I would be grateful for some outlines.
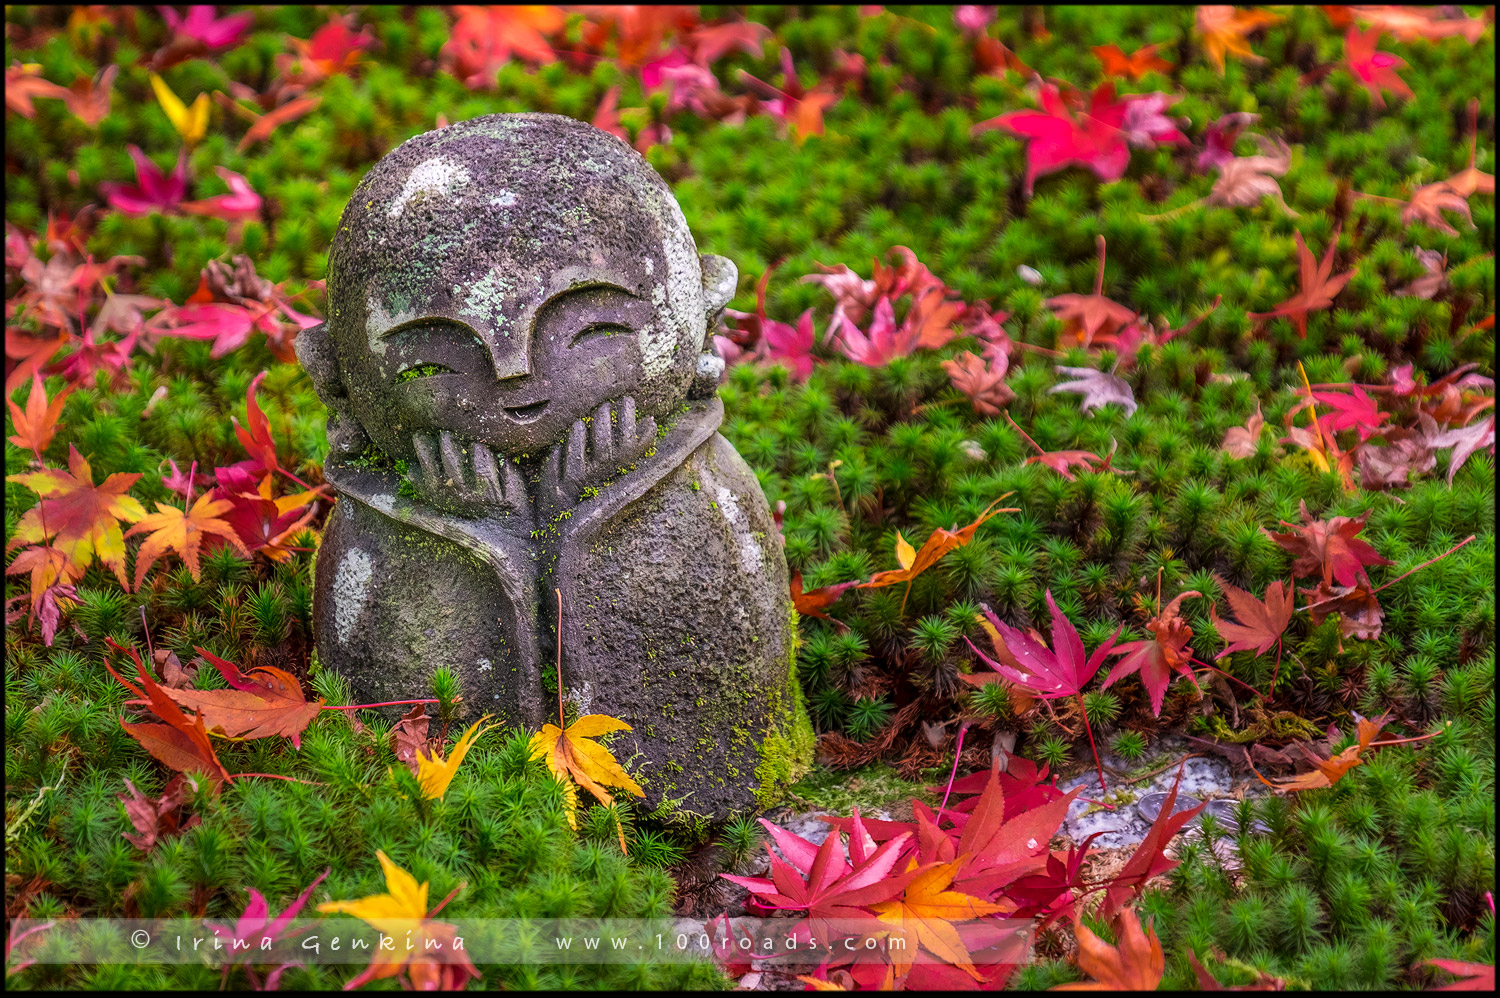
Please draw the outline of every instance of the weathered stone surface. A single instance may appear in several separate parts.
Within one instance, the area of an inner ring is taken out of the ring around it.
[[[610,746],[647,791],[647,807],[717,820],[771,800],[810,763],[812,737],[792,668],[794,631],[785,563],[769,510],[754,475],[718,431],[723,409],[711,391],[722,366],[706,333],[736,288],[732,262],[699,254],[671,192],[638,154],[616,138],[570,118],[529,114],[487,116],[415,137],[380,160],[345,209],[329,260],[329,321],[299,336],[297,353],[330,410],[328,478],[340,495],[318,556],[314,613],[319,660],[349,677],[362,698],[401,699],[422,695],[432,670],[443,665],[459,674],[474,704],[532,729],[555,717],[554,653],[561,591],[564,692],[580,713],[607,713],[633,725]]]

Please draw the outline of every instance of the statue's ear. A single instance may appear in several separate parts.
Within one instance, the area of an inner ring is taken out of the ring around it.
[[[343,396],[344,392],[336,354],[326,321],[301,331],[296,337],[293,344],[298,361],[310,377],[319,396],[325,400]]]
[[[725,257],[712,254],[701,254],[702,284],[705,309],[709,316],[714,316],[727,305],[736,292],[738,276],[737,268],[733,262]]]
[[[326,321],[299,332],[294,341],[294,348],[298,361],[308,374],[319,397],[329,412],[327,435],[332,459],[355,456],[364,452],[370,442],[351,410],[332,338]]]

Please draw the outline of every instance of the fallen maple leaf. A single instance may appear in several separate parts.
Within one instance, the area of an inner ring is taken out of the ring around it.
[[[257,114],[229,98],[219,94],[221,104],[242,115],[250,118],[251,124],[236,146],[236,152],[243,152],[255,143],[267,140],[282,125],[298,119],[317,107],[322,98],[316,95],[293,98],[263,114]]]
[[[1315,769],[1291,779],[1272,782],[1266,779],[1252,766],[1252,770],[1262,783],[1279,792],[1288,792],[1327,788],[1335,784],[1351,769],[1363,762],[1361,757],[1384,726],[1385,716],[1370,721],[1356,715],[1357,723],[1357,742],[1331,758],[1321,758],[1308,749],[1305,742],[1294,742],[1314,765]]]
[[[137,216],[158,212],[165,213],[176,209],[185,197],[187,188],[187,165],[184,151],[179,151],[177,163],[170,175],[163,173],[136,145],[128,145],[127,150],[135,164],[137,181],[135,185],[107,182],[99,184],[99,190],[105,196],[110,207],[126,215]]]
[[[236,436],[246,451],[265,470],[286,473],[278,461],[274,440],[271,434],[269,421],[259,406],[255,397],[256,391],[269,372],[263,370],[252,381],[246,392],[246,427],[241,427],[235,417],[231,416],[231,422]]]
[[[1477,149],[1477,118],[1479,107],[1478,98],[1470,100],[1468,108],[1469,125],[1468,129],[1471,134],[1469,161],[1466,168],[1448,179],[1447,183],[1461,196],[1466,198],[1475,193],[1493,194],[1495,190],[1494,176],[1477,170],[1475,165]]]
[[[331,866],[327,868],[305,888],[281,914],[271,919],[268,900],[255,888],[248,888],[249,902],[232,927],[206,921],[205,925],[213,932],[221,946],[229,951],[230,957],[224,968],[226,980],[231,965],[255,960],[252,954],[270,948],[276,943],[293,939],[298,931],[290,924],[306,905],[314,890],[331,873]],[[281,974],[295,963],[283,963],[269,971],[263,986],[257,990],[275,991]],[[259,985],[252,970],[242,964],[253,985]]]
[[[1414,253],[1424,272],[1408,284],[1393,291],[1394,295],[1415,297],[1430,300],[1447,285],[1446,266],[1446,253],[1418,248]]]
[[[1428,445],[1436,449],[1452,446],[1448,463],[1447,482],[1451,488],[1454,476],[1472,454],[1486,446],[1493,452],[1495,445],[1495,416],[1490,416],[1465,427],[1450,429],[1428,438]]]
[[[234,222],[259,219],[263,202],[261,196],[253,190],[243,176],[220,166],[215,170],[229,187],[229,192],[200,200],[181,203],[180,210],[189,213]]]
[[[1257,400],[1256,411],[1249,418],[1243,427],[1232,427],[1227,430],[1221,448],[1224,452],[1237,459],[1246,459],[1252,457],[1257,452],[1259,439],[1264,425],[1264,420]]]
[[[147,515],[139,501],[125,493],[141,477],[140,473],[114,473],[100,487],[93,484],[91,466],[70,443],[69,471],[45,468],[36,472],[7,476],[7,481],[19,482],[43,497],[40,503],[23,514],[7,549],[27,543],[40,544],[50,540],[80,575],[96,557],[114,572],[128,592],[130,588],[125,569],[125,543],[118,521],[137,522]]]
[[[1004,353],[1000,352],[988,361],[968,350],[941,364],[949,375],[952,386],[970,399],[976,412],[984,417],[998,415],[1002,408],[1015,398],[1014,393],[1004,381],[1009,364]]]
[[[1263,601],[1222,579],[1215,577],[1238,621],[1221,619],[1218,615],[1216,604],[1210,606],[1209,613],[1216,630],[1227,643],[1225,648],[1215,657],[1216,661],[1238,650],[1250,650],[1261,656],[1274,644],[1278,647],[1278,660],[1282,638],[1294,610],[1289,587],[1284,587],[1280,580],[1274,581],[1267,587]]]
[[[1458,236],[1458,231],[1443,218],[1441,211],[1448,210],[1463,217],[1470,228],[1474,227],[1467,198],[1446,181],[1417,187],[1401,211],[1401,220],[1404,225],[1420,223],[1452,236]]]
[[[1055,310],[1057,316],[1064,324],[1064,335],[1086,348],[1090,346],[1097,335],[1107,335],[1115,333],[1136,317],[1136,312],[1103,296],[1102,292],[1107,246],[1103,234],[1096,237],[1098,261],[1094,291],[1089,295],[1070,293],[1049,298],[1046,303]]]
[[[1378,640],[1382,630],[1383,611],[1369,583],[1365,582],[1347,587],[1321,584],[1315,589],[1298,589],[1310,599],[1303,609],[1307,611],[1314,626],[1320,625],[1331,614],[1339,614],[1342,635],[1362,640]]]
[[[106,644],[113,650],[126,652],[134,662],[143,689],[124,679],[106,662],[105,667],[110,674],[148,706],[152,713],[164,723],[129,723],[120,718],[121,727],[155,758],[175,771],[183,773],[204,772],[217,795],[223,784],[233,779],[223,766],[210,742],[201,716],[189,718],[181,711],[168,694],[150,675],[134,649],[124,649],[106,636]]]
[[[288,35],[288,41],[295,50],[301,65],[301,77],[307,82],[316,82],[334,75],[346,74],[359,65],[363,53],[377,45],[377,40],[368,25],[361,27],[357,34],[351,29],[348,16],[333,15],[327,23],[316,29],[308,41]]]
[[[1061,392],[1079,393],[1082,397],[1080,411],[1085,412],[1110,404],[1119,404],[1124,408],[1127,416],[1136,412],[1137,405],[1129,384],[1117,376],[1091,368],[1082,368],[1059,365],[1054,368],[1059,373],[1069,375],[1074,379],[1060,383],[1049,390],[1049,395]]]
[[[1204,134],[1205,147],[1196,160],[1197,170],[1204,171],[1235,159],[1235,145],[1244,129],[1259,119],[1259,115],[1252,112],[1232,112],[1222,115],[1208,126]]]
[[[1430,437],[1427,433],[1405,428],[1398,428],[1385,431],[1386,446],[1378,446],[1367,442],[1358,446],[1362,488],[1376,490],[1398,485],[1409,485],[1409,476],[1414,473],[1420,474],[1433,470],[1436,461]],[[1419,412],[1419,418],[1435,429],[1436,423],[1424,412]]]
[[[68,385],[49,401],[39,372],[33,371],[32,386],[23,411],[12,399],[6,398],[17,433],[8,438],[12,444],[32,451],[40,462],[42,453],[54,438],[62,408],[68,396],[77,386]]]
[[[416,704],[400,720],[390,733],[390,746],[397,759],[407,765],[414,776],[419,773],[418,757],[423,751],[427,743],[430,720],[427,715],[425,704]]]
[[[1103,63],[1103,73],[1107,76],[1126,76],[1135,81],[1148,72],[1165,72],[1172,68],[1173,64],[1155,55],[1158,45],[1148,45],[1138,49],[1128,57],[1117,45],[1110,44],[1102,46],[1096,46],[1091,50]]]
[[[66,99],[70,96],[70,91],[41,77],[42,65],[33,63],[23,64],[16,62],[6,69],[4,90],[7,109],[29,119],[36,115],[32,100],[37,97]]]
[[[470,960],[452,925],[430,921],[464,885],[431,910],[427,910],[428,882],[417,883],[416,878],[390,860],[382,850],[375,853],[385,875],[387,892],[351,901],[337,901],[320,904],[316,910],[325,914],[345,913],[366,921],[386,938],[407,940],[403,947],[378,947],[367,969],[345,985],[345,990],[355,989],[370,981],[397,976],[404,989],[431,990],[461,990],[471,978],[477,979],[481,976]],[[411,980],[400,977],[404,970]]]
[[[861,332],[848,316],[836,313],[830,322],[829,338],[844,355],[857,363],[871,367],[883,367],[893,358],[909,355],[919,344],[906,326],[897,327],[890,298],[883,297],[876,303],[868,334]]]
[[[1380,91],[1387,90],[1409,100],[1413,95],[1413,91],[1397,74],[1398,69],[1406,65],[1405,61],[1390,53],[1376,51],[1376,46],[1382,32],[1379,27],[1362,33],[1351,26],[1345,37],[1345,62],[1351,73],[1370,94],[1373,106],[1384,109],[1385,102]]]
[[[870,905],[878,920],[892,927],[890,939],[907,941],[903,947],[892,946],[890,951],[896,976],[901,977],[909,973],[919,946],[949,965],[961,969],[978,981],[984,978],[976,969],[954,923],[1007,911],[1007,907],[949,889],[960,866],[959,861],[929,864],[919,869],[914,859],[908,862],[908,872],[915,873],[900,898]]]
[[[442,799],[466,754],[481,735],[497,725],[490,725],[482,729],[479,725],[491,715],[485,715],[468,728],[457,741],[445,759],[435,752],[430,755],[421,748],[416,749],[416,775],[425,799]]]
[[[440,65],[471,89],[485,88],[492,89],[497,85],[497,72],[515,56],[537,64],[552,62],[556,57],[546,37],[562,30],[566,17],[559,8],[547,6],[479,6],[461,5],[454,8],[457,18],[440,53]]]
[[[195,650],[217,669],[232,689],[224,690],[164,689],[163,694],[181,705],[193,709],[210,732],[232,739],[253,739],[285,735],[300,750],[300,735],[317,715],[326,701],[307,702],[297,678],[276,667],[259,665],[245,674],[235,665],[195,645]]]
[[[1297,215],[1286,203],[1276,178],[1285,174],[1290,164],[1290,147],[1280,139],[1273,141],[1257,134],[1255,139],[1262,149],[1262,154],[1221,160],[1216,165],[1219,175],[1204,203],[1240,207],[1252,207],[1260,203],[1263,198],[1269,197],[1289,216]]]
[[[91,77],[81,77],[75,81],[64,100],[70,112],[90,128],[97,128],[102,119],[110,113],[113,83],[119,72],[119,65],[111,63]]]
[[[791,594],[796,612],[800,615],[832,620],[823,610],[837,601],[844,591],[859,584],[857,580],[821,587],[808,591],[803,591],[802,572],[795,572],[791,580]]]
[[[1324,432],[1337,432],[1348,429],[1356,429],[1361,442],[1387,430],[1384,424],[1391,414],[1381,410],[1377,401],[1371,398],[1359,384],[1351,384],[1348,392],[1327,390],[1312,392],[1312,397],[1325,408],[1329,415],[1320,418]]]
[[[250,553],[231,525],[218,517],[233,506],[229,501],[215,500],[211,493],[204,493],[189,511],[157,501],[157,512],[144,517],[123,536],[128,537],[150,531],[151,535],[142,545],[136,555],[135,586],[139,590],[149,569],[168,548],[176,551],[187,566],[194,581],[200,580],[199,553],[203,537],[210,534],[222,537],[248,558]]]
[[[1471,44],[1477,42],[1487,28],[1484,19],[1468,17],[1459,10],[1456,16],[1451,13],[1455,8],[1384,5],[1370,6],[1328,7],[1323,8],[1337,27],[1343,27],[1357,19],[1383,31],[1389,32],[1400,41],[1408,42],[1421,39],[1432,40],[1461,35]]]
[[[216,468],[219,483],[213,494],[215,499],[230,502],[231,508],[220,517],[230,525],[249,554],[260,553],[273,561],[284,562],[294,550],[286,543],[304,529],[316,514],[315,500],[325,494],[326,485],[292,495],[272,499],[271,494],[271,474],[267,474],[256,487],[252,473],[242,468]],[[205,546],[212,551],[223,544],[210,538]]]
[[[183,822],[178,811],[189,788],[196,790],[196,784],[182,773],[170,780],[161,797],[153,799],[141,793],[127,777],[125,784],[128,792],[116,796],[124,803],[127,816],[135,830],[135,834],[122,831],[122,837],[145,853],[150,853],[159,839],[188,830],[201,823],[201,816],[195,814]]]
[[[908,595],[911,582],[951,551],[967,544],[972,540],[979,526],[1000,513],[1019,511],[1012,508],[994,508],[1011,493],[1006,493],[992,502],[974,521],[962,528],[947,529],[939,528],[932,531],[920,550],[916,550],[897,532],[896,554],[900,569],[877,572],[869,582],[861,584],[858,588],[876,588],[906,582]]]
[[[1280,21],[1278,16],[1265,11],[1241,11],[1230,5],[1203,5],[1196,9],[1196,27],[1203,40],[1204,49],[1210,60],[1221,73],[1225,73],[1225,54],[1231,54],[1255,62],[1265,61],[1250,49],[1246,36],[1255,31]]]
[[[1135,913],[1128,908],[1120,911],[1113,922],[1118,943],[1115,947],[1108,945],[1079,920],[1074,926],[1078,949],[1075,959],[1077,966],[1095,980],[1058,985],[1052,990],[1083,990],[1156,991],[1164,973],[1165,961],[1163,950],[1150,921],[1143,932]]]
[[[966,638],[980,659],[1006,679],[1044,699],[1074,696],[1082,709],[1082,688],[1091,680],[1113,648],[1120,630],[1104,642],[1085,660],[1082,642],[1075,627],[1059,610],[1048,589],[1044,594],[1052,619],[1052,650],[1027,634],[1004,623],[993,612],[986,609],[984,614],[990,626],[995,629],[1018,666],[1014,667],[988,657]],[[1094,749],[1101,782],[1101,789],[1105,787],[1102,766]],[[1093,738],[1086,711],[1083,715],[1092,748]]]
[[[190,108],[170,89],[159,75],[151,72],[149,79],[160,106],[173,126],[189,148],[201,141],[206,134],[211,104],[209,96],[206,92],[198,95]]]
[[[1097,917],[1107,919],[1132,899],[1141,895],[1150,880],[1177,867],[1181,861],[1166,859],[1164,850],[1173,837],[1206,807],[1206,802],[1174,813],[1178,791],[1186,761],[1180,763],[1177,775],[1156,819],[1127,862],[1106,887],[1097,912]]]
[[[971,134],[999,128],[1027,141],[1026,151],[1027,163],[1023,186],[1023,196],[1030,198],[1037,178],[1076,164],[1089,169],[1103,181],[1117,180],[1124,175],[1130,161],[1130,148],[1120,128],[1129,102],[1115,102],[1112,82],[1102,83],[1092,94],[1088,109],[1075,116],[1055,84],[1043,82],[1039,89],[1040,111],[1012,111],[973,125]]]
[[[1188,597],[1202,597],[1200,592],[1189,590],[1178,595],[1145,625],[1155,638],[1118,645],[1109,654],[1125,656],[1113,668],[1100,688],[1106,689],[1125,676],[1136,672],[1148,692],[1154,714],[1159,718],[1165,693],[1174,672],[1191,677],[1190,663],[1193,651],[1186,645],[1194,632],[1178,614],[1181,601]]]
[[[181,15],[171,7],[163,6],[158,8],[167,25],[174,33],[201,43],[206,53],[232,47],[240,43],[253,25],[255,16],[253,12],[248,12],[219,17],[212,5],[195,5],[189,7],[186,15]]]
[[[1367,517],[1335,517],[1329,520],[1314,520],[1303,500],[1298,503],[1302,522],[1299,526],[1281,520],[1281,525],[1293,528],[1289,533],[1266,533],[1295,559],[1291,568],[1295,577],[1320,575],[1325,586],[1335,582],[1343,586],[1352,586],[1361,579],[1368,581],[1364,566],[1394,564],[1378,554],[1369,544],[1355,536],[1364,528]]]
[[[1301,290],[1285,302],[1267,313],[1248,313],[1248,318],[1261,319],[1279,316],[1291,316],[1302,339],[1306,339],[1307,313],[1328,308],[1356,271],[1352,270],[1336,276],[1332,276],[1333,258],[1336,252],[1341,225],[1336,225],[1322,260],[1316,261],[1308,249],[1300,231],[1295,232],[1295,240],[1298,251]]]
[[[1495,966],[1491,964],[1484,964],[1447,959],[1430,959],[1423,962],[1426,965],[1435,967],[1458,978],[1455,982],[1430,989],[1431,990],[1452,990],[1495,991]]]
[[[31,573],[31,587],[29,599],[29,618],[39,624],[44,644],[50,648],[60,622],[62,610],[76,601],[77,593],[73,583],[81,579],[82,573],[71,565],[64,554],[50,545],[36,545],[21,551],[6,569],[6,574]],[[7,611],[6,623],[11,624],[19,620],[19,611]],[[7,601],[7,608],[12,604],[28,597],[22,595]]]
[[[566,784],[581,786],[606,805],[613,804],[613,796],[604,788],[613,787],[628,790],[639,798],[645,793],[619,764],[609,750],[591,739],[618,730],[633,730],[623,721],[601,713],[581,716],[565,730],[549,722],[530,739],[530,759],[543,759],[556,779]],[[570,800],[567,814],[570,826],[576,829],[576,809]],[[620,839],[623,853],[625,846],[622,829]]]

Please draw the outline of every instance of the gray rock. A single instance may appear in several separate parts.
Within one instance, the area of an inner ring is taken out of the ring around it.
[[[645,789],[647,810],[718,820],[773,801],[811,762],[812,736],[792,666],[794,621],[786,567],[767,503],[753,473],[721,435],[710,327],[736,289],[736,268],[724,258],[700,255],[671,192],[639,154],[606,132],[558,115],[488,115],[414,137],[375,164],[346,207],[329,257],[327,322],[298,336],[298,355],[330,412],[327,478],[339,495],[317,562],[314,614],[318,656],[368,700],[419,698],[440,665],[459,674],[472,705],[532,730],[558,718],[553,666],[560,621],[563,685],[578,714],[607,713],[632,725],[608,745]]]

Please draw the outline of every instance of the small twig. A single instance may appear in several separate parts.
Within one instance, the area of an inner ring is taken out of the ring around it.
[[[1186,754],[1177,760],[1141,775],[1129,779],[1122,773],[1112,767],[1105,767],[1117,777],[1117,783],[1131,784],[1153,777],[1174,767],[1179,766],[1189,758],[1205,756],[1204,754],[1195,752]]]

